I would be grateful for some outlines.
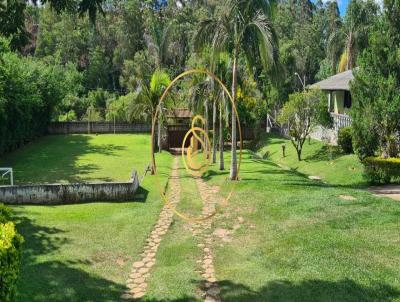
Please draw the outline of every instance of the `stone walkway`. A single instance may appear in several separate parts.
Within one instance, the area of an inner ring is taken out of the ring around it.
[[[121,298],[127,300],[133,300],[142,298],[146,293],[148,284],[147,283],[152,268],[156,262],[156,256],[158,248],[163,237],[168,230],[173,220],[173,212],[164,204],[158,220],[146,242],[147,242],[139,261],[133,263],[131,272],[127,281],[127,291],[123,294]],[[192,233],[198,240],[198,246],[202,251],[201,257],[197,261],[199,268],[199,272],[202,278],[200,289],[205,302],[220,302],[219,295],[220,291],[215,274],[214,261],[212,250],[213,237],[218,237],[225,242],[229,241],[229,234],[221,233],[219,228],[213,232],[212,226],[215,216],[207,220],[188,223]],[[215,211],[216,206],[220,201],[218,186],[209,186],[205,181],[200,178],[196,178],[195,181],[203,203],[202,214],[205,217],[211,214]],[[179,179],[179,166],[178,162],[179,156],[174,159],[171,175],[169,182],[169,200],[175,207],[180,200],[181,196],[181,189]]]
[[[212,227],[213,217],[204,221],[195,222],[191,224],[192,233],[200,238],[200,242],[198,245],[202,250],[202,256],[197,262],[201,267],[200,273],[202,277],[201,288],[202,294],[206,302],[220,302],[219,295],[220,291],[215,274],[215,271],[213,263],[213,255],[211,247],[212,245],[212,238],[213,234],[211,233]],[[196,184],[203,203],[202,215],[207,216],[213,213],[218,202],[218,195],[219,187],[212,187],[208,185],[200,178],[196,178]]]
[[[146,242],[147,243],[141,256],[141,260],[133,263],[132,269],[127,282],[127,291],[123,294],[121,298],[126,300],[139,299],[145,295],[147,288],[147,282],[151,269],[156,264],[156,254],[161,241],[168,230],[173,220],[173,213],[165,204],[159,216],[158,221]],[[173,162],[172,172],[169,181],[170,194],[169,197],[171,204],[176,205],[180,200],[180,195],[181,191],[179,179],[178,162],[178,157],[176,157]]]

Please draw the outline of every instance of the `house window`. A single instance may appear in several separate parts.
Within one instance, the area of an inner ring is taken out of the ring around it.
[[[349,91],[344,91],[344,108],[351,108],[352,102],[351,95]]]

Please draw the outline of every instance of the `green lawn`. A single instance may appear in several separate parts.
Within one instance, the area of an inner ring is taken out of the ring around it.
[[[133,260],[138,256],[162,206],[157,185],[147,176],[139,189],[136,202],[112,203],[103,203],[57,206],[12,206],[18,220],[18,229],[23,235],[25,239],[22,270],[18,288],[19,292],[17,301],[118,301],[126,282]],[[133,168],[142,175],[145,165],[149,163],[149,150],[150,137],[146,135],[72,135],[68,136],[49,136],[1,159],[1,165],[5,164],[14,167],[17,183],[93,181],[102,180],[127,180]],[[169,174],[172,156],[165,152],[157,156],[162,183],[165,183],[165,175]]]
[[[213,226],[232,229],[241,216],[245,223],[232,236],[232,242],[226,243],[215,241],[217,279],[220,280],[223,301],[395,301],[400,301],[400,203],[388,199],[375,197],[366,191],[315,182],[298,173],[281,169],[274,162],[255,159],[247,153],[242,166],[241,178],[236,192],[224,215],[220,216]],[[342,200],[339,195],[353,196],[356,200]],[[209,182],[215,182],[226,176],[222,175]]]
[[[0,158],[0,166],[8,166],[14,169],[15,184],[69,182],[79,182],[128,180],[133,169],[137,170],[139,174],[143,173],[145,165],[150,163],[150,135],[132,134],[119,135],[109,134],[101,135],[69,135],[47,136],[10,154]]]
[[[338,147],[332,147],[331,149],[323,142],[311,140],[311,145],[308,140],[304,144],[301,163],[298,161],[296,151],[290,141],[274,134],[269,134],[268,136],[264,136],[260,143],[259,149],[257,150],[259,155],[268,154],[268,158],[276,163],[289,167],[298,172],[314,176],[320,176],[323,181],[333,185],[355,187],[362,187],[366,185],[366,181],[363,178],[363,167],[356,155],[344,155],[339,152]],[[283,143],[286,147],[286,156],[282,157],[282,147]]]
[[[400,301],[400,203],[384,198],[378,198],[359,187],[362,183],[361,170],[338,169],[347,165],[360,166],[353,156],[334,155],[334,164],[330,164],[324,154],[321,161],[311,160],[324,147],[315,141],[309,146],[306,142],[304,158],[308,160],[298,164],[291,156],[291,146],[287,145],[288,158],[279,159],[281,139],[273,137],[267,140],[266,150],[271,151],[270,160],[261,160],[246,150],[236,191],[222,214],[216,217],[212,227],[232,230],[231,242],[223,242],[215,236],[213,244],[216,274],[220,284],[222,301],[352,301]],[[60,206],[23,206],[13,207],[20,221],[18,227],[26,239],[21,279],[19,283],[19,301],[118,301],[133,262],[137,260],[161,206],[158,187],[152,176],[147,176],[141,194],[148,194],[145,202],[110,204],[106,203]],[[170,229],[161,243],[149,282],[148,294],[142,301],[202,301],[197,288],[200,278],[196,261],[201,251],[186,222],[176,218]],[[118,136],[93,136],[85,138],[90,146],[74,153],[62,149],[65,155],[73,154],[74,159],[64,159],[81,179],[95,180],[104,178],[121,179],[141,160],[145,163],[146,136],[122,135]],[[179,208],[195,215],[200,208],[195,183],[189,178],[181,178],[182,198]],[[21,168],[27,157],[38,158],[48,146],[42,141],[32,145],[33,153],[22,150],[9,156]],[[234,184],[226,182],[227,172],[220,173],[215,165],[205,178],[208,183],[222,185],[222,194],[229,192]],[[166,152],[157,156],[164,182],[171,165],[171,156]],[[121,147],[108,155],[98,154],[93,150],[103,149],[104,145],[117,145]],[[105,170],[108,161],[118,163],[125,172]],[[90,165],[98,167],[86,174],[79,174],[79,165]],[[45,138],[51,144],[54,140],[71,141],[75,136]],[[306,174],[320,175],[327,183],[309,180]],[[49,169],[61,172],[60,161],[54,160]],[[275,162],[294,168],[298,167],[297,171],[280,168]],[[243,222],[238,230],[233,231],[240,218]],[[63,173],[57,180],[69,180]],[[226,152],[228,166],[230,152]],[[355,200],[342,199],[350,196]]]

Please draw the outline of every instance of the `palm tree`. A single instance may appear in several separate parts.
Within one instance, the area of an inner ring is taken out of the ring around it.
[[[340,72],[354,68],[356,63],[357,56],[363,49],[367,47],[368,41],[368,32],[371,25],[374,22],[378,8],[377,4],[373,1],[352,0],[349,4],[344,21],[343,27],[332,32],[328,40],[328,50],[332,55],[338,52],[337,51],[338,47],[342,47],[342,52],[340,56],[338,70]]]
[[[169,75],[165,72],[163,70],[157,69],[152,75],[150,82],[146,83],[143,80],[138,88],[138,93],[136,97],[135,101],[130,104],[129,111],[131,116],[142,116],[145,114],[151,117],[151,121],[153,126],[155,124],[157,108],[160,98],[165,88],[169,85],[170,81]],[[151,144],[152,162],[152,172],[154,175],[156,167],[154,153],[154,137]],[[158,141],[160,144],[160,133],[161,127],[159,127],[158,136],[159,136]],[[159,123],[160,126],[160,120]]]
[[[237,81],[238,63],[239,53],[244,53],[250,66],[256,66],[256,62],[260,61],[265,69],[269,69],[276,64],[278,55],[277,48],[277,38],[269,17],[270,8],[267,0],[226,0],[221,7],[221,13],[214,17],[201,21],[195,37],[195,49],[199,50],[210,43],[215,54],[223,50],[231,52],[233,62],[232,71],[232,98],[236,101]],[[232,150],[231,148],[232,157],[230,173],[230,179],[237,180],[237,145],[236,114],[232,107]]]

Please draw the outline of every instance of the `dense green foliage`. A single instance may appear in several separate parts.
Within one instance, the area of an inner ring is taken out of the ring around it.
[[[62,66],[50,64],[30,58],[19,57],[18,55],[7,50],[8,40],[0,39],[1,48],[0,53],[0,124],[0,153],[14,149],[24,144],[41,135],[46,131],[48,122],[50,121],[54,110],[71,88],[71,84],[65,78],[64,68]]]
[[[352,112],[354,135],[354,144],[355,150],[360,158],[371,156],[380,155],[383,157],[396,157],[398,154],[398,139],[397,135],[400,124],[400,62],[399,58],[400,50],[400,34],[398,30],[400,23],[400,7],[397,1],[389,0],[385,2],[385,8],[383,17],[379,19],[370,34],[369,39],[370,48],[369,46],[359,58],[359,67],[355,73],[355,79],[351,86],[351,90],[354,100],[354,104]]]
[[[23,239],[21,235],[16,231],[14,223],[11,220],[11,214],[10,210],[2,204],[0,204],[0,300],[6,302],[12,302],[15,298],[17,287],[17,280],[19,276],[20,268],[21,256]]]
[[[371,157],[367,157],[362,161],[364,165],[365,171],[365,176],[367,180],[373,183],[387,183],[397,181],[399,181],[400,177],[400,158],[391,158]]]
[[[11,220],[11,212],[10,208],[9,208],[3,204],[0,203],[0,223],[4,224],[5,223]]]
[[[345,128],[340,128],[338,132],[338,144],[343,152],[347,154],[353,153],[352,133],[352,128],[350,127],[343,127]]]

